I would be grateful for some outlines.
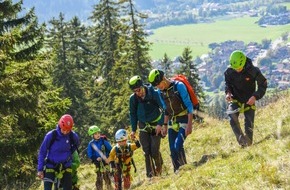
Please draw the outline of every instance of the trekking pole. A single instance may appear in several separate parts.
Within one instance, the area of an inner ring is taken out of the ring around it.
[[[93,143],[91,143],[92,148],[97,152],[98,152],[102,159],[105,161],[107,160],[107,158],[103,153],[100,149],[99,151],[99,148]]]

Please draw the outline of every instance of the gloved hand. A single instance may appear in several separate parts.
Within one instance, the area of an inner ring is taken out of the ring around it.
[[[100,158],[99,156],[98,158],[92,159],[92,161],[95,165],[99,164],[100,161],[97,159]]]

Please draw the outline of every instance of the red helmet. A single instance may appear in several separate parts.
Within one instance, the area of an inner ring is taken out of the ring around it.
[[[63,115],[60,119],[58,123],[59,127],[64,130],[72,130],[73,124],[74,124],[72,116],[68,114],[64,114],[66,115]]]

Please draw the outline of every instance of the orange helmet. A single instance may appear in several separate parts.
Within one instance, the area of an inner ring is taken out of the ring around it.
[[[63,115],[60,119],[58,123],[59,127],[64,130],[72,130],[72,128],[74,124],[72,116],[68,114],[64,114],[66,115]]]

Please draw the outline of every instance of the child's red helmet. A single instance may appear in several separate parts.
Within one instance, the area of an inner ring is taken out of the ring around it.
[[[74,124],[72,116],[68,114],[64,114],[66,115],[63,115],[60,119],[58,123],[59,127],[64,130],[72,130],[72,128]]]

